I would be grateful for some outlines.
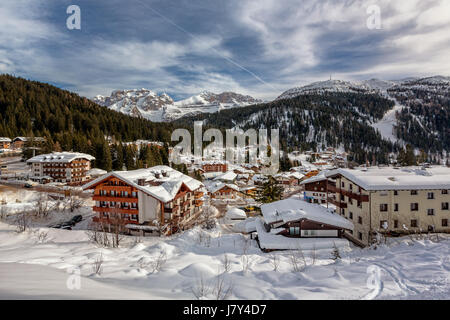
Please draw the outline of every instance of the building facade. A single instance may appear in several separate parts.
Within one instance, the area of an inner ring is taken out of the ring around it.
[[[0,137],[0,149],[10,149],[12,140],[10,138],[6,137]]]
[[[91,161],[96,159],[92,156],[87,154],[68,152],[57,152],[57,153],[38,155],[28,160],[27,162],[31,167],[31,179],[40,181],[45,180],[51,180],[58,182],[73,184],[81,184],[87,180],[87,173],[91,168]]]
[[[198,218],[202,210],[203,202],[203,187],[202,183],[167,166],[157,166],[152,168],[129,171],[111,172],[83,186],[83,190],[94,189],[93,199],[95,204],[92,210],[98,214],[93,221],[106,225],[119,224],[122,230],[131,233],[137,230],[144,233],[148,232],[153,233],[173,234],[181,229],[186,229]]]
[[[428,232],[450,232],[449,222],[450,216],[449,204],[450,200],[450,168],[438,167],[429,169],[415,168],[371,168],[363,170],[337,169],[326,174],[332,181],[328,182],[327,190],[329,193],[328,202],[334,204],[338,213],[354,223],[353,236],[368,246],[376,239],[376,233],[387,234],[404,234]]]

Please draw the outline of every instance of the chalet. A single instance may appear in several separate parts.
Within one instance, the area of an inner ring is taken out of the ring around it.
[[[128,171],[113,171],[83,186],[83,190],[94,189],[93,199],[96,203],[92,210],[98,214],[93,221],[106,225],[116,225],[119,217],[120,228],[126,232],[133,233],[138,232],[142,234],[149,233],[161,233],[168,235],[190,227],[201,214],[203,203],[203,183],[167,166],[156,166],[151,168]]]
[[[45,142],[45,138],[39,137],[17,137],[12,140],[11,148],[14,149],[23,149],[26,143],[33,143],[40,144],[44,142]]]
[[[209,161],[204,161],[202,164],[202,168],[203,172],[207,173],[210,172],[223,172],[223,173],[227,172],[228,168],[228,166],[226,162],[225,161],[215,160],[211,160]]]
[[[329,193],[328,202],[336,206],[336,211],[350,221],[355,221],[354,237],[366,245],[370,245],[376,238],[377,233],[388,234],[407,234],[411,232],[450,232],[449,220],[450,214],[449,204],[450,200],[450,168],[442,167],[423,168],[419,167],[405,167],[401,168],[387,167],[383,168],[371,167],[370,168],[348,169],[338,169],[326,172],[325,176],[329,179],[327,189]]]
[[[323,173],[318,175],[303,181],[299,184],[304,187],[304,200],[310,203],[327,203],[327,188],[328,180]]]
[[[81,184],[87,180],[87,173],[91,168],[91,161],[96,159],[92,156],[87,154],[70,152],[56,152],[51,154],[44,154],[36,156],[28,160],[27,162],[31,167],[31,180],[43,182],[43,179],[48,181],[52,180],[56,182],[62,182],[72,184]]]
[[[210,197],[214,199],[234,199],[238,196],[240,192],[239,187],[233,184],[226,184],[221,182],[217,182],[207,187]]]
[[[346,231],[351,231],[354,227],[352,222],[346,219],[322,206],[291,198],[267,204],[261,205],[261,210],[263,215],[263,219],[259,219],[256,224],[256,228],[260,247],[265,251],[295,249],[299,247],[303,247],[302,243],[299,239],[309,239],[314,238],[317,244],[321,246],[321,242],[317,239],[330,239],[333,241],[323,241],[330,247],[332,247],[332,242],[345,244],[349,241],[340,238],[346,237]],[[308,241],[303,242],[308,244]]]
[[[11,145],[12,140],[10,138],[6,137],[0,137],[0,149],[8,149],[12,146]]]
[[[304,178],[304,175],[298,172],[283,172],[285,173],[280,173],[275,175],[274,177],[278,184],[282,185],[291,186],[296,186],[298,185],[300,180]]]
[[[220,181],[226,183],[232,183],[236,180],[237,176],[237,174],[232,171],[229,171],[225,173],[218,176],[213,179],[216,181]]]

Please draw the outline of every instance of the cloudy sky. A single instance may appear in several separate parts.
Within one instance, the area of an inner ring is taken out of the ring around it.
[[[356,80],[373,78],[398,79],[413,76],[450,75],[450,0],[444,0],[190,0],[0,0],[0,73],[8,73],[53,84],[89,97],[99,94],[108,95],[115,89],[148,88],[160,92],[166,92],[177,100],[207,89],[214,92],[234,91],[265,99],[274,98],[287,89],[319,80],[333,79]],[[66,26],[67,6],[77,4],[81,10],[81,30],[69,30]],[[373,4],[380,8],[381,29],[367,28],[377,19],[372,8]]]

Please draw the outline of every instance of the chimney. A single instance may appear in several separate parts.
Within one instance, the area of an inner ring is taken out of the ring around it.
[[[141,179],[143,178],[139,179],[138,180],[138,185],[140,186],[144,186],[145,184],[145,179]]]

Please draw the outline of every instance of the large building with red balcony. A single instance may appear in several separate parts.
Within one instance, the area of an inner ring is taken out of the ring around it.
[[[208,161],[204,161],[202,164],[202,168],[203,172],[223,172],[223,173],[227,172],[228,168],[227,163],[224,161],[215,160],[212,160]]]
[[[94,222],[110,225],[120,220],[121,230],[131,233],[138,231],[143,234],[156,232],[168,235],[189,228],[194,225],[202,210],[203,202],[203,183],[167,166],[156,166],[151,168],[128,171],[113,171],[94,180],[83,186],[83,190],[94,189],[93,199],[96,203],[92,210],[97,213]]]
[[[69,152],[54,152],[56,153],[38,155],[28,160],[27,164],[31,165],[31,179],[38,181],[52,181],[73,184],[81,184],[88,179],[87,173],[91,168],[91,161],[95,160],[95,158],[89,154]]]

